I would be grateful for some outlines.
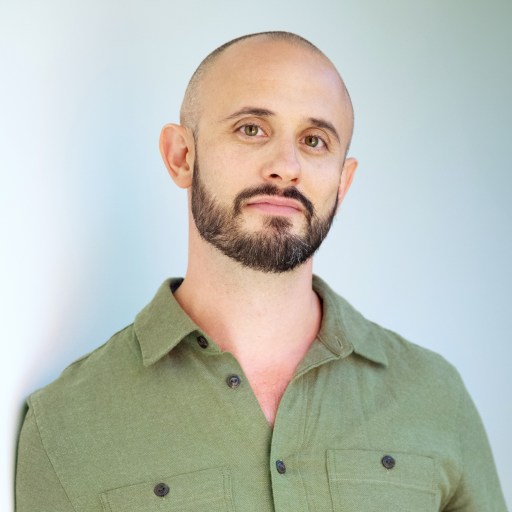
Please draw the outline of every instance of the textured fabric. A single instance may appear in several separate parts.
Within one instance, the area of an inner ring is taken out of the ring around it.
[[[439,356],[406,341],[397,335],[365,319],[317,277],[313,284],[323,303],[323,322],[317,338],[300,364],[279,405],[274,427],[270,428],[237,361],[201,332],[175,301],[171,290],[179,286],[180,280],[165,281],[152,302],[136,317],[134,323],[112,337],[106,344],[69,366],[56,381],[33,394],[28,401],[29,408],[20,437],[16,485],[18,512],[129,512],[186,511],[195,512],[238,511],[429,512],[433,511],[502,512],[505,506],[481,421],[456,371]],[[228,386],[228,377],[234,375],[241,377],[239,386]]]

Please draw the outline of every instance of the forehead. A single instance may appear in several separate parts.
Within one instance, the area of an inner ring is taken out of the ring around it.
[[[350,129],[352,115],[349,99],[339,75],[330,61],[324,56],[313,49],[285,41],[279,41],[256,38],[240,42],[225,50],[209,67],[202,78],[199,90],[200,114],[201,121],[212,121],[246,106],[266,108],[280,115],[296,118],[329,118],[343,132]]]

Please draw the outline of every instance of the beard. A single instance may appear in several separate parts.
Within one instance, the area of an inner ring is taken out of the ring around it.
[[[193,180],[191,194],[191,207],[194,220],[200,236],[224,254],[246,267],[268,273],[278,273],[290,271],[307,261],[317,250],[325,238],[332,224],[337,208],[337,200],[325,218],[318,217],[312,202],[294,187],[281,189],[272,184],[266,184],[246,189],[237,195],[232,208],[221,206],[208,191],[201,180],[197,157],[194,164]],[[268,215],[264,219],[262,229],[257,232],[248,232],[243,229],[242,202],[259,195],[279,196],[298,200],[304,207],[304,214],[306,222],[304,233],[300,235],[291,233],[293,222],[285,217]]]

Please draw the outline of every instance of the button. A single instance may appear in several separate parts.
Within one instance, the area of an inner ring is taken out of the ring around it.
[[[164,483],[160,483],[156,485],[155,486],[153,490],[155,495],[160,497],[164,497],[168,494],[170,489],[168,485]]]
[[[197,338],[197,342],[200,347],[204,349],[208,347],[208,343],[207,339],[203,336],[198,336]]]
[[[278,473],[283,474],[286,472],[286,467],[285,463],[281,460],[277,460],[276,463],[276,468],[278,472]]]
[[[239,376],[237,375],[230,375],[226,380],[227,383],[230,388],[236,388],[241,384],[241,380]]]
[[[382,465],[387,469],[393,469],[396,463],[395,459],[391,456],[389,455],[385,455],[381,460]]]

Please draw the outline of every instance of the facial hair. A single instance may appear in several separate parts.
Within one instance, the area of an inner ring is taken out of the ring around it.
[[[265,184],[243,190],[235,197],[232,208],[221,206],[209,192],[200,177],[198,158],[194,164],[193,180],[191,195],[191,209],[196,226],[202,238],[211,244],[224,254],[246,267],[267,273],[278,273],[290,271],[307,261],[318,249],[329,231],[337,209],[337,200],[325,218],[318,217],[312,202],[294,187],[281,189],[272,184]],[[243,231],[242,204],[252,197],[261,195],[276,196],[295,199],[303,205],[306,222],[304,234],[300,235],[291,233],[292,221],[285,217],[268,215],[264,218],[263,227],[257,232]]]

